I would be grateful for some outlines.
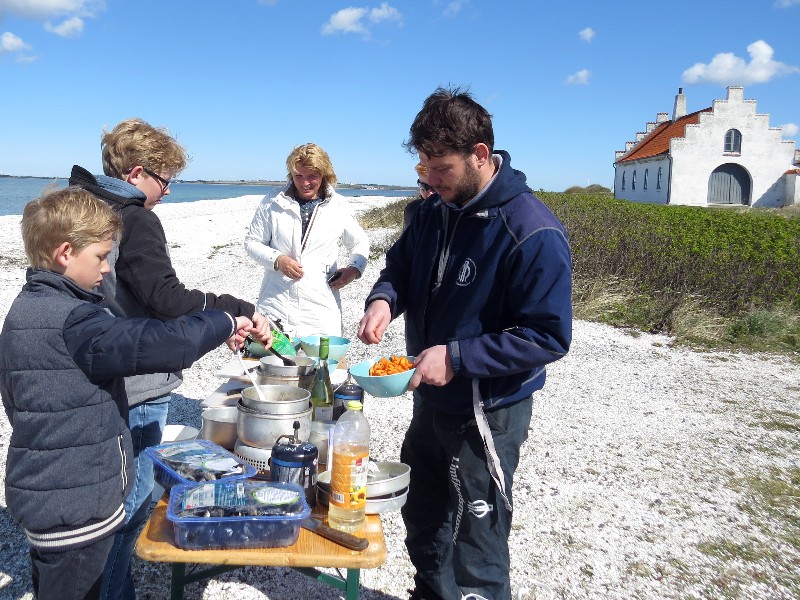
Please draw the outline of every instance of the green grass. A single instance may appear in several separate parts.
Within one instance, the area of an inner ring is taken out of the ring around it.
[[[800,206],[783,209],[726,209],[640,204],[617,200],[605,193],[579,194],[536,192],[567,227],[573,252],[574,274],[573,308],[576,318],[605,323],[633,330],[669,334],[675,343],[699,348],[773,352],[800,357]],[[409,198],[366,212],[360,219],[365,228],[379,227],[394,230],[373,248],[371,258],[382,256],[400,234],[403,209]]]

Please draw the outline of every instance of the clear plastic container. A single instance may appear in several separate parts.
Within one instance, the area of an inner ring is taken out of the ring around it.
[[[347,410],[337,421],[332,433],[331,484],[328,519],[329,525],[335,529],[355,534],[363,527],[365,519],[367,481],[368,476],[370,428],[362,409],[362,403],[352,400],[347,406]]]
[[[182,549],[217,549],[286,547],[297,542],[302,520],[310,515],[311,510],[306,501],[303,488],[293,483],[267,482],[247,479],[243,480],[224,480],[206,483],[177,485],[171,489],[167,511],[167,518],[173,525],[175,544]]]
[[[172,486],[183,483],[203,482],[226,478],[240,479],[250,477],[258,473],[256,468],[217,444],[206,439],[173,442],[146,448],[143,453],[154,463],[154,476],[157,483],[166,490],[170,490]]]

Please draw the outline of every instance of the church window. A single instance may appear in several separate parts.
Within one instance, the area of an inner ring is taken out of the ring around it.
[[[621,186],[622,190],[625,190],[626,186],[626,173],[627,172],[623,171],[622,178]]]
[[[658,168],[657,177],[657,189],[661,190],[662,180],[662,168],[660,167]]]
[[[632,176],[631,185],[631,189],[633,190],[637,189],[636,188],[637,171],[635,170],[634,170]]]
[[[648,183],[649,169],[646,169],[644,173],[643,186],[643,190],[647,190],[648,186]]]

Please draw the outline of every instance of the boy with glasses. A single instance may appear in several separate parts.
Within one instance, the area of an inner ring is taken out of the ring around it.
[[[112,269],[100,288],[107,305],[114,315],[170,319],[208,308],[216,308],[253,320],[252,335],[268,348],[272,342],[270,323],[266,317],[257,313],[253,304],[226,294],[219,295],[188,288],[179,280],[171,262],[163,226],[153,209],[169,192],[170,182],[187,166],[186,152],[165,129],[154,127],[140,119],[126,119],[102,136],[101,144],[104,175],[95,176],[80,166],[73,166],[69,184],[79,186],[105,201],[120,215],[124,226],[121,238],[109,257]],[[159,444],[166,424],[170,394],[181,382],[181,372],[126,378],[126,387],[130,409],[129,422],[133,439],[136,474],[134,487],[125,504],[128,521],[116,536],[104,574],[103,597],[110,599],[131,599],[136,597],[130,569],[130,559],[138,532],[149,515],[151,494],[154,487],[153,465],[142,453],[145,448]]]

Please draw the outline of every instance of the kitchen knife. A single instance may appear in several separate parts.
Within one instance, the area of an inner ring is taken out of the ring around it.
[[[322,537],[355,551],[362,551],[368,547],[369,543],[367,539],[358,537],[351,534],[334,529],[326,525],[320,521],[311,517],[307,517],[300,522],[302,527],[314,532]]]

